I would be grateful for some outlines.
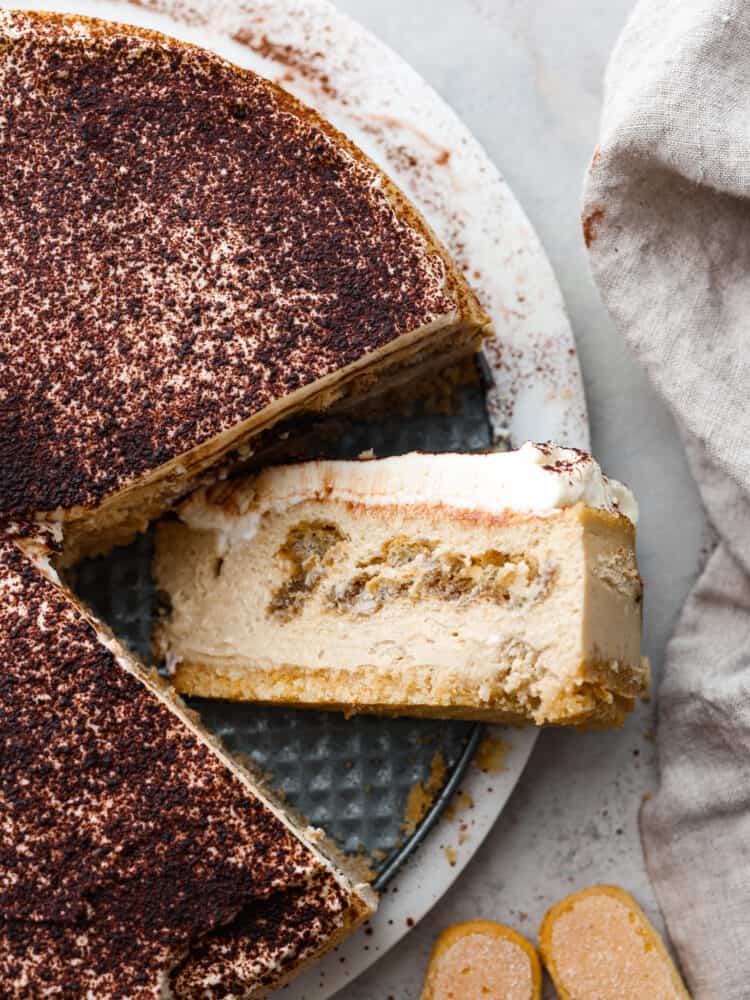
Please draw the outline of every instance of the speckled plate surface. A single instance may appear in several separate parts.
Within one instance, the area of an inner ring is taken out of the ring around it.
[[[484,350],[489,386],[486,399],[467,389],[460,417],[418,416],[389,426],[355,428],[340,447],[347,454],[372,445],[380,456],[419,447],[437,450],[469,450],[486,446],[492,436],[514,443],[552,438],[583,447],[589,445],[585,403],[573,338],[552,270],[524,213],[479,144],[432,89],[392,51],[324,0],[252,0],[223,4],[208,0],[153,0],[141,5],[122,0],[44,0],[24,6],[81,13],[149,27],[209,48],[276,81],[319,110],[374,158],[412,198],[469,276],[496,324],[497,338]],[[473,730],[465,724],[355,718],[205,702],[196,706],[229,746],[250,755],[314,822],[323,822],[344,847],[388,855],[399,841],[407,795],[416,780],[426,781],[439,751],[449,779]],[[443,814],[409,862],[390,879],[379,912],[370,925],[283,992],[289,1000],[323,1000],[337,992],[403,936],[444,893],[470,859],[509,798],[536,739],[535,731],[493,731],[505,749],[484,769],[474,764],[465,771],[454,807]],[[86,565],[79,574],[79,588],[133,645],[145,649],[153,601],[148,569],[149,536],[122,555]]]

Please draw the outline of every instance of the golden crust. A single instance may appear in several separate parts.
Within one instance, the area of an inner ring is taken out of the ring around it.
[[[608,689],[601,683],[583,680],[590,674],[604,674],[610,671],[610,664],[581,664],[578,685],[560,697],[546,718],[539,719],[532,705],[498,691],[494,692],[490,704],[482,704],[478,683],[473,685],[461,677],[454,678],[450,687],[444,686],[436,692],[432,672],[427,667],[411,666],[407,682],[402,673],[382,671],[355,674],[324,667],[313,668],[288,665],[267,668],[227,663],[198,663],[183,661],[176,664],[172,680],[177,690],[186,695],[340,711],[350,715],[361,713],[432,718],[457,718],[518,725],[539,724],[597,728],[620,727],[644,687],[644,676],[636,671],[619,671],[617,677],[619,691]]]

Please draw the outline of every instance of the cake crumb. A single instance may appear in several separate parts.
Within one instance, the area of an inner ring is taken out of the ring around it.
[[[474,801],[471,795],[463,790],[460,790],[455,796],[445,811],[445,817],[449,820],[453,820],[461,813],[474,807]]]
[[[486,737],[480,744],[475,755],[473,763],[482,771],[488,774],[499,773],[505,770],[505,756],[510,747],[508,743],[493,737]]]
[[[438,794],[444,785],[447,772],[445,761],[442,751],[438,750],[432,758],[430,774],[425,785],[418,781],[410,789],[407,799],[404,817],[401,826],[402,832],[408,837],[413,834],[429,810]]]
[[[451,867],[455,867],[457,860],[457,853],[456,849],[450,846],[445,846],[443,849],[446,857]]]
[[[368,855],[363,844],[360,843],[357,848],[356,854],[347,853],[347,858],[352,869],[361,880],[371,884],[377,877],[377,871],[373,863],[373,855]]]

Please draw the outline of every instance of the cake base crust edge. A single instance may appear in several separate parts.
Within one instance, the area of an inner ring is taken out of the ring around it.
[[[431,669],[427,667],[411,667],[407,689],[403,677],[381,671],[369,678],[347,674],[347,702],[337,700],[336,691],[340,689],[341,671],[331,668],[313,668],[288,665],[271,668],[227,663],[182,661],[175,665],[172,681],[178,692],[192,696],[239,701],[247,701],[342,712],[349,716],[362,713],[395,716],[407,715],[428,718],[473,720],[516,725],[563,725],[589,729],[621,727],[639,695],[647,689],[650,671],[648,661],[643,657],[639,668],[611,662],[581,663],[578,683],[559,698],[553,709],[540,716],[510,696],[494,697],[491,703],[483,704],[478,685],[464,682],[447,693],[435,694]]]

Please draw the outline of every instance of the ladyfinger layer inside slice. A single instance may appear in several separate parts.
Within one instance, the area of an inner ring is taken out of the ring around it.
[[[158,651],[166,657],[178,690],[194,695],[362,711],[517,722],[616,725],[647,686],[648,670],[640,655],[642,585],[634,558],[636,503],[627,488],[605,477],[592,457],[575,450],[528,444],[515,453],[479,455],[409,455],[377,461],[321,461],[267,469],[253,478],[225,483],[193,495],[179,510],[179,519],[159,526],[154,574],[167,607],[154,637]]]
[[[0,534],[0,997],[61,997],[106,1000],[255,1000],[292,977],[302,966],[333,945],[372,912],[375,896],[323,852],[316,831],[302,828],[275,805],[242,768],[219,747],[171,693],[154,680],[60,586],[41,546]]]
[[[548,911],[540,929],[540,949],[544,963],[561,1000],[625,1000],[691,1000],[659,935],[630,895],[618,887],[604,885],[590,888],[565,898]]]
[[[541,993],[541,966],[534,946],[511,928],[495,922],[477,920],[449,927],[440,935],[432,953],[425,978],[421,1000],[539,1000]]]

